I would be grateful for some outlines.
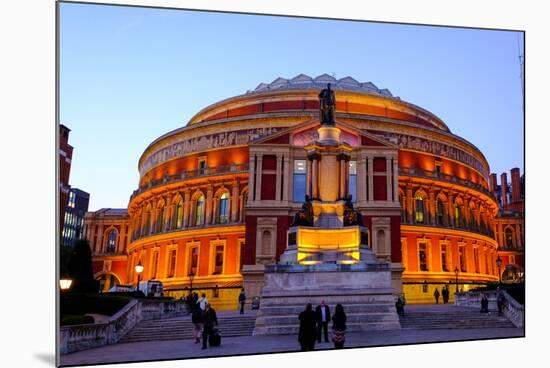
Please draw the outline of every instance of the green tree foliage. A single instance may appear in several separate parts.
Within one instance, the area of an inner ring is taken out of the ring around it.
[[[92,266],[92,255],[89,243],[86,239],[82,239],[75,242],[67,268],[69,276],[73,280],[73,284],[71,288],[71,292],[97,293],[99,289],[98,281],[94,280]]]

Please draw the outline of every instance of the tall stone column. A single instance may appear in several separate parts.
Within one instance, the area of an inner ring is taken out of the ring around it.
[[[166,203],[164,217],[165,215],[164,222],[164,230],[165,232],[171,230],[171,222],[173,211],[172,196],[173,195],[169,194],[166,197]]]
[[[386,190],[387,194],[386,199],[388,201],[392,201],[392,187],[393,189],[392,182],[392,174],[391,157],[387,156],[385,157],[386,163]]]
[[[393,195],[394,201],[398,201],[399,199],[399,186],[398,188],[399,182],[399,181],[398,158],[397,157],[392,158],[393,174]]]
[[[313,167],[312,162],[313,161],[308,158],[306,161],[307,168],[306,169],[306,195],[310,197],[312,196],[312,173]]]
[[[262,167],[263,157],[262,155],[258,155],[257,161],[256,178],[255,180],[256,184],[256,194],[255,198],[257,202],[258,201],[261,200],[261,196],[262,176]]]
[[[189,190],[185,190],[184,195],[184,206],[183,204],[184,209],[182,227],[186,227],[189,226],[189,222],[190,202],[190,194]]]
[[[366,199],[366,161],[364,157],[359,157],[357,163],[357,200],[358,202],[365,201]]]
[[[277,154],[276,157],[277,158],[276,165],[276,194],[275,199],[278,201],[282,200],[281,199],[281,190],[282,170],[282,158],[283,158],[281,154]]]
[[[249,201],[253,201],[254,200],[255,192],[255,177],[256,175],[254,165],[255,159],[255,155],[250,155],[249,160]]]
[[[412,200],[413,202],[413,197],[412,186],[409,184],[407,184],[406,191],[407,211],[406,217],[409,224],[413,223],[413,213],[412,208],[413,210],[413,205]]]
[[[318,161],[315,159],[313,159],[312,164],[312,195],[315,199],[319,197],[318,186]]]
[[[212,207],[213,201],[213,187],[212,185],[208,185],[207,190],[206,203],[205,220],[205,224],[211,224],[212,222],[212,217],[213,205]]]
[[[429,191],[429,217],[430,215],[429,222],[430,224],[434,225],[436,224],[435,207],[435,195],[434,190],[430,188]]]
[[[369,155],[368,160],[368,174],[367,172],[368,178],[368,200],[369,202],[373,201],[373,187],[374,189],[373,180],[373,176],[374,178],[373,171],[373,157]]]
[[[238,210],[240,202],[239,195],[239,183],[235,180],[232,185],[232,192],[230,201],[231,205],[231,217],[230,222],[237,222],[238,220]]]
[[[346,179],[345,181],[346,174],[345,165],[346,161],[342,159],[339,162],[339,198],[345,198],[346,192]]]
[[[449,198],[448,204],[449,224],[450,225],[454,227],[456,226],[455,220],[454,201],[454,195],[450,193],[449,194],[448,198]]]
[[[288,202],[289,198],[289,184],[291,179],[293,167],[292,169],[290,165],[290,160],[288,154],[283,156],[284,167],[283,170],[284,175],[283,182],[283,200]]]

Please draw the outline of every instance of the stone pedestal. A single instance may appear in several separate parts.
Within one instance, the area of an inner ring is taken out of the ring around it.
[[[395,308],[390,268],[388,264],[373,264],[369,265],[362,263],[348,265],[324,263],[319,265],[309,266],[295,264],[289,265],[267,265],[265,271],[265,282],[261,297],[261,306],[257,316],[254,335],[275,334],[297,334],[299,327],[298,314],[305,309],[305,304],[310,303],[315,307],[323,300],[329,305],[332,314],[337,303],[342,304],[347,316],[347,331],[392,330],[401,328]]]

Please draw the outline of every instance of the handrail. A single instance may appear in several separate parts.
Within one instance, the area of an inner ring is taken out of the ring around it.
[[[473,308],[480,308],[482,294],[487,294],[489,310],[498,310],[497,300],[498,292],[494,290],[489,291],[472,291],[455,293],[455,305]],[[503,308],[503,313],[506,318],[510,320],[515,327],[520,328],[524,327],[524,306],[519,303],[504,290],[499,291],[504,295],[506,302]]]

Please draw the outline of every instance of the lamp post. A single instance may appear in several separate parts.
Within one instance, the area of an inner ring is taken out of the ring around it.
[[[502,264],[502,261],[499,255],[497,257],[496,263],[498,271],[499,277],[499,288],[501,285],[501,275],[500,268]]]
[[[454,271],[455,275],[455,281],[456,289],[456,293],[458,293],[458,278],[459,270],[457,266],[456,266]]]
[[[59,281],[61,292],[63,293],[67,292],[70,288],[73,280],[68,277],[64,276],[65,277],[61,277],[61,278]]]
[[[135,267],[135,272],[136,272],[138,276],[137,281],[137,286],[136,291],[139,291],[140,275],[143,271],[144,270],[144,266],[141,263],[141,259]]]

